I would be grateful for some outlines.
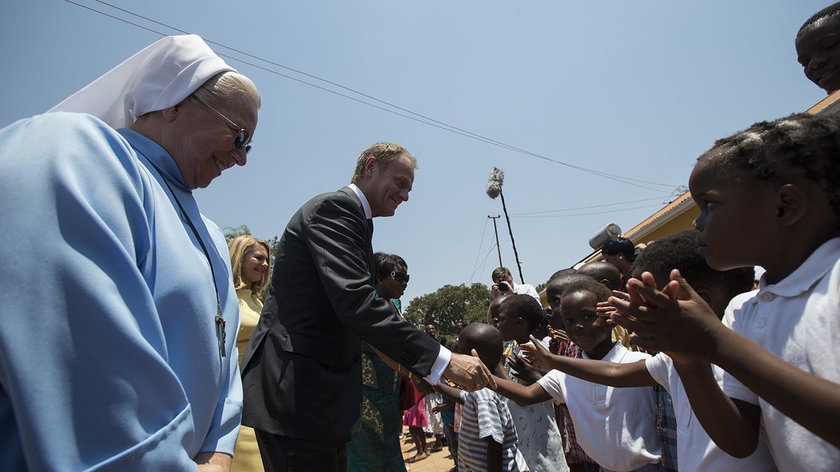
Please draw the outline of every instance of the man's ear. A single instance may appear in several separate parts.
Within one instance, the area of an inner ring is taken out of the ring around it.
[[[171,122],[175,120],[179,114],[183,111],[183,107],[182,102],[171,107],[165,108],[160,111],[163,117],[167,122]]]
[[[368,156],[366,159],[365,164],[365,176],[372,175],[377,165],[377,161],[376,157],[372,156]],[[368,174],[369,171],[372,174]]]
[[[792,226],[802,219],[808,207],[808,197],[802,188],[795,184],[785,184],[777,190],[776,195],[777,215],[780,223],[784,226]]]

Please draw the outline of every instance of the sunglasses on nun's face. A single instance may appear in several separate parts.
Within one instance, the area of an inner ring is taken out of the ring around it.
[[[239,126],[223,114],[207,103],[206,103],[196,95],[191,95],[196,101],[212,111],[222,118],[235,133],[233,144],[236,149],[244,149],[246,154],[250,151],[251,147],[249,142],[250,134],[247,130]]]

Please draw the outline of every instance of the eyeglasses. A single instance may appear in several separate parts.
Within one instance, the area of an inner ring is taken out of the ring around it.
[[[403,272],[392,271],[390,275],[391,277],[399,282],[403,282],[408,283],[410,278],[410,277],[407,273]]]
[[[244,149],[247,155],[251,148],[249,143],[250,133],[246,130],[235,123],[223,114],[207,103],[196,95],[191,95],[194,99],[217,114],[226,121],[232,130],[237,132],[234,138],[233,144],[236,149]]]

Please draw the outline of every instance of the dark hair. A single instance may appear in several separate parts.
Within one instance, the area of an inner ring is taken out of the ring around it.
[[[546,288],[546,295],[549,300],[557,296],[562,296],[562,295],[567,287],[572,284],[583,281],[592,281],[597,282],[593,277],[583,274],[574,273],[558,277],[550,281]]]
[[[830,18],[830,22],[838,22],[840,19],[840,2],[831,5],[819,11],[805,21],[798,31],[796,37],[797,40],[804,30],[815,23],[824,18]]]
[[[503,342],[500,332],[494,327],[484,323],[472,323],[467,326],[459,333],[458,345],[463,354],[469,354],[471,349],[475,349],[483,363],[490,369],[494,369],[501,359],[503,351]]]
[[[530,295],[524,294],[515,294],[508,297],[501,303],[500,308],[505,307],[509,310],[516,316],[522,317],[527,323],[530,331],[532,331],[541,324],[544,318],[545,314],[543,309],[539,302],[537,302],[535,298]]]
[[[732,136],[717,140],[712,148],[698,158],[698,163],[703,162],[727,176],[745,176],[764,181],[780,181],[791,178],[791,173],[800,174],[817,185],[826,193],[827,199],[836,214],[840,218],[840,135],[840,121],[836,116],[799,113],[770,122],[763,121],[754,124],[749,128]]]
[[[621,277],[621,272],[612,264],[602,261],[596,261],[594,262],[586,263],[578,269],[578,273],[592,276],[595,279],[600,282],[606,281],[607,287],[613,290],[618,290],[622,288]]]
[[[560,277],[577,273],[577,271],[573,268],[567,268],[565,269],[561,269],[555,272],[549,277],[548,282],[550,282],[556,278]]]
[[[687,230],[682,232],[662,238],[649,245],[636,261],[635,266],[635,272],[650,271],[658,281],[668,279],[672,269],[678,269],[683,277],[693,286],[717,286],[725,288],[728,299],[752,289],[754,278],[754,268],[738,268],[725,271],[718,271],[710,268],[704,257],[697,250],[698,246],[697,241],[698,230]]]
[[[624,255],[628,262],[633,262],[635,258],[635,247],[631,240],[623,237],[615,237],[617,238],[612,238],[606,241],[601,249],[601,253],[605,255],[614,255],[620,253]]]
[[[379,252],[375,252],[374,255],[374,271],[375,269],[374,277],[377,282],[382,280],[390,276],[391,272],[393,272],[397,266],[404,266],[407,270],[407,264],[404,259],[397,255]]]
[[[595,295],[597,302],[607,301],[612,293],[606,286],[588,276],[589,280],[582,280],[576,281],[566,286],[563,292],[564,297],[569,294],[584,291],[593,293]]]

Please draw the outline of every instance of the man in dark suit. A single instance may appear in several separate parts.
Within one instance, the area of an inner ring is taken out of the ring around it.
[[[427,335],[393,313],[386,300],[376,297],[372,275],[372,217],[393,215],[398,205],[407,200],[413,184],[416,161],[403,147],[390,143],[376,143],[359,156],[351,185],[334,192],[317,196],[302,206],[289,222],[281,239],[269,290],[260,321],[251,338],[243,360],[243,385],[245,393],[244,424],[255,428],[264,464],[267,471],[338,471],[343,446],[350,438],[358,417],[362,391],[359,358],[359,338],[363,339],[415,375],[436,384],[442,374],[471,391],[493,383],[490,374],[478,358],[451,353]]]

